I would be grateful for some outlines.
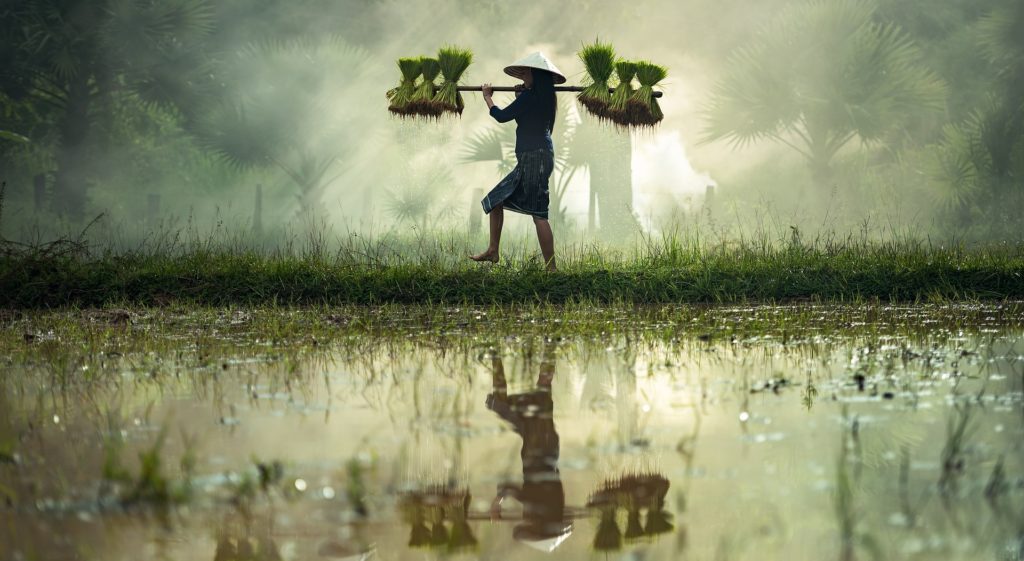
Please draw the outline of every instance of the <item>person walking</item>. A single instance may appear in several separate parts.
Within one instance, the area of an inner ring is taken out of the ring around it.
[[[481,202],[484,212],[489,215],[489,243],[486,250],[469,258],[479,262],[499,262],[499,248],[505,209],[532,216],[546,268],[550,272],[556,270],[553,234],[548,220],[549,200],[549,179],[554,167],[554,150],[552,135],[557,109],[555,85],[564,83],[566,78],[543,53],[535,52],[505,68],[504,73],[523,80],[515,100],[505,108],[499,108],[493,103],[491,84],[483,84],[483,97],[491,116],[500,123],[516,120],[516,167],[489,192]]]

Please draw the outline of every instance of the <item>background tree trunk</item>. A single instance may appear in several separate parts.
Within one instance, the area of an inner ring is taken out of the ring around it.
[[[84,216],[86,200],[86,175],[88,159],[84,153],[90,130],[89,112],[90,96],[87,72],[80,71],[70,80],[66,108],[59,127],[60,145],[57,155],[57,168],[55,172],[53,207],[56,212],[76,222],[80,222]]]
[[[638,229],[638,223],[633,213],[632,160],[632,139],[629,133],[606,131],[589,165],[590,173],[591,205],[597,204],[599,210],[600,234],[602,239],[622,241],[629,238]],[[588,213],[593,215],[593,207]]]

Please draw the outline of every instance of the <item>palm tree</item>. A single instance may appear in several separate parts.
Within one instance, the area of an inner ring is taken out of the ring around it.
[[[346,46],[341,40],[317,42],[316,41],[272,42],[251,45],[240,52],[229,66],[228,80],[236,88],[219,106],[202,117],[193,129],[200,141],[225,161],[238,168],[271,167],[280,170],[295,187],[301,215],[309,218],[319,207],[325,191],[344,171],[338,169],[339,158],[362,130],[358,122],[341,122],[331,119],[331,107],[357,105],[352,84],[360,83],[366,70],[364,51]],[[332,81],[340,73],[349,85],[339,90]]]
[[[1013,3],[991,11],[979,20],[976,30],[978,48],[990,65],[991,79],[987,89],[991,94],[961,122],[946,125],[938,142],[933,146],[923,167],[931,181],[930,192],[941,211],[964,227],[977,219],[995,234],[1004,234],[1006,226],[1018,234],[1020,226],[1019,216],[1024,204],[1024,192],[1020,188],[1020,177],[1024,176],[1024,39],[1019,31],[1024,23],[1024,5]]]
[[[715,86],[706,113],[708,122],[704,142],[726,140],[738,148],[763,139],[780,143],[800,154],[807,162],[819,187],[830,180],[832,163],[837,153],[856,138],[866,144],[880,142],[895,128],[907,122],[907,116],[926,111],[939,111],[943,108],[944,86],[933,72],[921,65],[918,49],[896,25],[876,21],[874,5],[864,0],[812,0],[787,8],[752,39],[730,57],[726,74]]]
[[[581,120],[570,143],[570,160],[575,165],[588,168],[590,177],[588,211],[588,231],[597,232],[597,222],[600,217],[602,236],[609,240],[623,240],[638,229],[639,224],[633,213],[632,160],[632,135],[627,131],[617,130],[601,122],[586,111],[578,111]]]
[[[451,169],[443,160],[433,158],[415,163],[409,162],[401,172],[400,184],[386,191],[385,209],[397,222],[415,225],[425,231],[429,223],[435,227],[441,226],[441,220],[452,216],[457,208],[452,199],[455,192],[452,188],[453,180]]]
[[[981,133],[981,140],[991,160],[991,172],[999,177],[1009,175],[1014,165],[1014,152],[1020,142],[1024,141],[1024,33],[1020,32],[1024,24],[1024,6],[1019,2],[1013,2],[991,12],[981,19],[978,30],[979,44],[982,52],[990,62],[996,75],[993,100],[985,112],[986,122]]]
[[[212,86],[203,44],[214,28],[214,12],[207,0],[170,0],[159,2],[142,2],[130,0],[25,0],[0,9],[0,62],[0,96],[7,107],[16,102],[30,103],[36,112],[52,115],[53,129],[39,133],[40,137],[52,135],[57,146],[54,191],[55,208],[76,221],[84,216],[87,179],[98,171],[92,169],[89,148],[94,136],[101,136],[110,128],[114,106],[122,96],[135,96],[147,103],[172,107],[186,113]]]

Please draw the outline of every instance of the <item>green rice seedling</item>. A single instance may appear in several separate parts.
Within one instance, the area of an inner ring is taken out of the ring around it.
[[[613,46],[595,41],[594,44],[584,46],[577,55],[583,63],[588,76],[587,83],[578,96],[579,101],[592,114],[601,119],[608,119],[607,110],[611,100],[611,95],[609,91],[609,81],[615,68],[615,54]]]
[[[611,97],[611,100],[606,110],[606,116],[618,125],[627,126],[634,123],[634,114],[632,98],[636,90],[632,87],[632,82],[637,70],[636,63],[628,61],[619,61],[614,64],[619,83]]]
[[[636,76],[640,86],[632,95],[630,101],[634,115],[634,126],[653,126],[663,119],[663,113],[654,94],[653,87],[667,77],[667,71],[664,67],[645,61],[637,61],[636,66]]]
[[[457,90],[458,82],[472,62],[472,52],[467,49],[462,49],[452,46],[440,48],[438,55],[439,67],[443,80],[433,100],[442,110],[461,115],[464,106],[464,102],[461,93]]]
[[[416,90],[416,79],[421,75],[421,63],[419,58],[400,58],[397,63],[401,73],[401,80],[399,86],[389,91],[387,95],[390,102],[388,109],[393,113],[398,115],[405,116],[409,114],[409,105]]]
[[[438,59],[427,57],[420,57],[422,79],[414,92],[408,107],[409,112],[415,114],[426,117],[439,117],[444,109],[434,101],[435,91],[437,87],[435,82],[441,71]]]
[[[652,88],[667,77],[667,68],[645,61],[638,61],[636,65],[636,76],[641,86],[633,94],[631,99],[634,103],[637,113],[634,125],[652,127],[663,119],[663,114]]]
[[[367,489],[364,476],[364,467],[357,459],[353,458],[346,463],[346,471],[348,478],[346,488],[348,499],[355,513],[361,517],[366,517],[369,513],[367,503]]]

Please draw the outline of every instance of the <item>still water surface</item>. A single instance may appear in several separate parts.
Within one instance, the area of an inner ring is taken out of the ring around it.
[[[0,407],[0,559],[167,560],[442,559],[968,559],[1019,560],[1024,546],[1024,336],[1019,317],[952,327],[920,311],[900,328],[858,321],[825,335],[806,324],[795,337],[776,329],[663,336],[640,325],[630,332],[565,334],[463,331],[444,337],[382,337],[354,334],[296,356],[242,335],[238,353],[204,355],[188,337],[157,351],[122,350],[89,355],[86,340],[26,340],[25,346],[51,344],[49,351],[12,356],[4,363]],[[141,485],[147,452],[151,477]]]

